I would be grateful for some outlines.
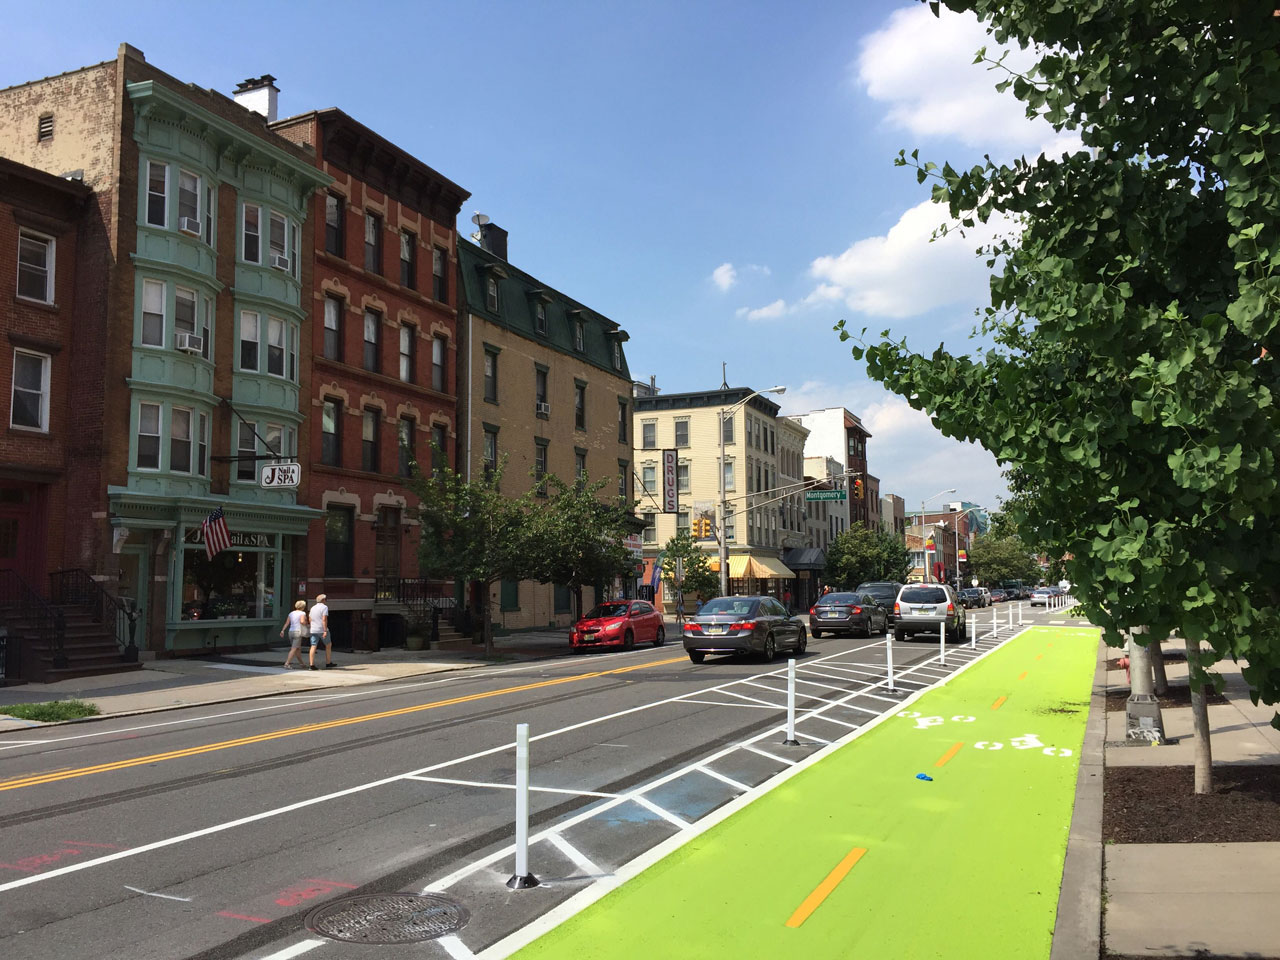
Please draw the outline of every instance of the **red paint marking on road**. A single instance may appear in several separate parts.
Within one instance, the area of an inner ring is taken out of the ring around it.
[[[271,922],[269,919],[239,914],[227,911],[218,911],[217,915],[229,918],[243,920],[258,923],[267,923]]]
[[[12,864],[4,863],[0,863],[0,868],[16,870],[22,872],[31,873],[35,872],[34,870]]]
[[[357,889],[352,885],[326,880],[307,880],[302,884],[296,884],[281,891],[274,901],[277,905],[285,907],[295,907],[308,900],[327,895],[338,889]]]
[[[357,889],[358,886],[330,880],[315,878],[303,878],[306,882],[327,884],[334,887],[340,887],[350,889]]]
[[[124,849],[117,845],[86,842],[82,841],[66,840],[62,840],[61,842],[77,846],[96,847],[107,849]]]

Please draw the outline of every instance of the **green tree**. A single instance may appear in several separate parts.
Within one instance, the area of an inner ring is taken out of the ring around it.
[[[505,458],[496,469],[470,483],[462,475],[447,467],[438,468],[433,477],[425,477],[417,469],[406,484],[420,501],[421,538],[419,548],[419,566],[422,576],[478,583],[482,589],[481,628],[486,657],[493,657],[494,649],[490,594],[493,585],[503,579],[520,580],[532,576],[531,492],[513,498],[500,491]]]
[[[1028,547],[1016,536],[999,537],[989,534],[977,538],[969,552],[969,574],[984,584],[997,585],[1004,581],[1015,579],[1034,584],[1040,581],[1041,570]]]
[[[693,540],[688,532],[679,532],[668,540],[664,548],[665,555],[662,560],[662,574],[665,590],[677,598],[700,595],[705,600],[719,596],[719,575],[711,569],[708,557],[699,544]],[[683,580],[678,582],[676,578],[678,560],[683,573]],[[682,609],[681,600],[677,599],[678,609]]]
[[[911,569],[910,556],[903,541],[895,535],[881,531],[873,531],[859,526],[843,531],[831,540],[826,549],[826,561],[823,574],[825,582],[846,589],[852,589],[861,583],[869,581],[905,581]]]
[[[573,593],[575,616],[582,613],[581,587],[588,584],[609,584],[617,577],[631,574],[636,561],[622,542],[631,529],[631,513],[614,499],[610,502],[600,499],[600,491],[615,481],[605,480],[567,484],[552,474],[544,478],[548,486],[549,499],[539,505],[530,517],[530,558],[533,579],[568,586]]]
[[[945,0],[949,9],[975,12],[999,41],[1032,45],[1041,55],[1026,76],[1002,70],[1001,86],[1058,129],[1077,131],[1088,150],[957,170],[900,154],[959,229],[996,218],[1012,226],[979,252],[994,270],[977,356],[914,352],[888,335],[854,346],[871,376],[928,413],[944,435],[979,442],[1035,486],[1035,514],[1013,510],[1025,542],[1053,545],[1087,613],[1114,646],[1140,624],[1158,639],[1176,628],[1187,641],[1194,700],[1202,713],[1206,661],[1230,655],[1247,663],[1241,672],[1256,695],[1269,704],[1280,698],[1280,490],[1276,466],[1280,276],[1280,184],[1270,160],[1280,154],[1280,24],[1270,3],[1194,3],[1187,0]],[[1196,790],[1208,789],[1207,750],[1197,761]]]

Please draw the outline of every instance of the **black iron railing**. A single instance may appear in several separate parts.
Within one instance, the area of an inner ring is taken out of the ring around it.
[[[94,621],[112,628],[124,662],[138,662],[138,652],[135,634],[139,614],[132,601],[112,595],[83,569],[71,568],[50,573],[50,600],[55,606],[72,605],[87,608],[91,611]]]
[[[53,668],[64,668],[69,665],[65,649],[65,618],[62,611],[40,595],[13,569],[0,570],[0,613],[8,626],[9,642],[21,644],[23,639],[30,637],[51,653]],[[18,649],[17,656],[11,654],[10,663],[21,663],[22,650]]]

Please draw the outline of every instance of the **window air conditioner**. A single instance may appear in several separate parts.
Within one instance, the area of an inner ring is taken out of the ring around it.
[[[199,237],[201,230],[201,224],[199,218],[182,217],[179,221],[179,227],[180,231],[189,235]]]
[[[273,268],[285,271],[289,270],[290,264],[288,257],[277,255],[272,255],[271,261],[271,265]]]
[[[540,415],[549,416],[550,410],[550,406],[549,402],[536,402],[536,413]]]
[[[179,351],[195,354],[201,354],[203,350],[203,340],[201,336],[189,333],[179,332],[175,336],[175,349]]]

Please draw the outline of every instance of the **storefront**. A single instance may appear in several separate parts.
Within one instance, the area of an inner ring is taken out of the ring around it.
[[[728,585],[730,595],[770,595],[782,602],[791,593],[796,574],[776,557],[767,555],[735,554],[729,556]],[[719,573],[720,566],[718,556],[710,559],[711,571]]]

